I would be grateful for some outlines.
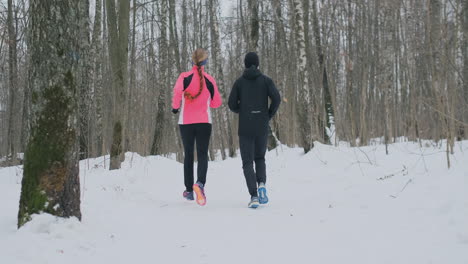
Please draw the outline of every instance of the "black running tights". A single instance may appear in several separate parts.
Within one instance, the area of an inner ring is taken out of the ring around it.
[[[184,182],[187,191],[193,191],[192,187],[194,183],[194,146],[196,141],[197,157],[198,162],[197,169],[197,182],[206,183],[206,177],[208,166],[208,150],[212,127],[211,123],[199,123],[195,124],[179,125],[184,148]]]

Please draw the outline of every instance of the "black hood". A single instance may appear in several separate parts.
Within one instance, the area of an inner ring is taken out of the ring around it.
[[[249,68],[247,68],[244,70],[243,77],[249,80],[253,80],[257,78],[263,74],[259,71],[255,65],[253,65]]]

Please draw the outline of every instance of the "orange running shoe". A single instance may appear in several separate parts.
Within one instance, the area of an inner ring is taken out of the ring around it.
[[[193,185],[193,190],[196,195],[196,201],[200,206],[204,206],[206,203],[206,197],[204,191],[204,186],[202,183],[198,182],[197,183]]]

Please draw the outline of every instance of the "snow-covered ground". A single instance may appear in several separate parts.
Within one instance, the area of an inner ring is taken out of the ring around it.
[[[106,171],[102,158],[81,162],[82,206],[83,220],[62,219],[47,215],[39,215],[19,230],[15,229],[22,171],[21,167],[0,168],[0,264],[25,263],[113,263],[211,263],[215,264],[240,263],[268,263],[405,264],[464,264],[468,263],[468,140],[457,145],[451,158],[452,168],[447,170],[445,148],[428,144],[400,143],[389,146],[390,155],[386,156],[384,146],[355,148],[318,145],[305,156],[300,149],[281,147],[267,154],[269,203],[255,210],[246,208],[249,198],[239,158],[210,162],[206,190],[208,203],[204,208],[183,199],[183,165],[162,157],[142,157],[128,152],[122,170]]]

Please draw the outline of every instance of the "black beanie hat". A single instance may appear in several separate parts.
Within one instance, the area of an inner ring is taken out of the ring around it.
[[[257,67],[259,66],[259,59],[258,55],[254,52],[250,52],[248,53],[247,53],[244,60],[245,66],[246,68],[250,68],[253,64],[254,65]]]

